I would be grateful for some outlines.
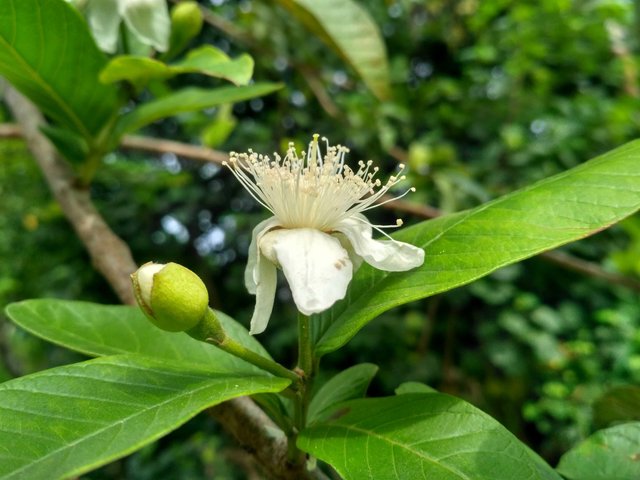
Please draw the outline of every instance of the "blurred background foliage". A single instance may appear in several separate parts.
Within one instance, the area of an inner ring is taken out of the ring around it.
[[[576,165],[638,136],[640,119],[637,63],[640,51],[639,6],[626,0],[398,0],[361,2],[382,31],[389,60],[392,96],[380,102],[348,65],[277,2],[214,0],[200,2],[208,10],[207,25],[193,44],[212,43],[232,55],[248,51],[256,60],[255,80],[283,81],[286,87],[271,96],[169,119],[146,129],[145,134],[228,150],[281,151],[288,141],[305,142],[314,131],[351,147],[350,161],[373,158],[389,173],[401,162],[409,165],[408,181],[419,190],[407,199],[448,212],[467,208]],[[499,271],[468,286],[384,314],[359,334],[347,347],[323,359],[324,375],[359,362],[375,362],[382,367],[370,391],[375,395],[390,394],[399,383],[413,379],[463,397],[493,415],[552,463],[566,450],[595,429],[592,405],[610,386],[640,383],[640,305],[638,291],[571,271],[538,257]],[[218,166],[182,159],[169,152],[159,156],[120,151],[107,155],[92,187],[92,196],[114,230],[129,243],[137,261],[177,261],[199,273],[209,285],[213,305],[248,323],[253,305],[241,278],[252,228],[266,215],[228,173]],[[88,257],[50,195],[22,140],[0,141],[0,305],[25,298],[52,297],[117,302],[109,287],[89,266]],[[244,457],[204,414],[193,420],[206,426],[204,435],[190,424],[134,456],[86,476],[90,478],[166,478],[255,478]],[[634,217],[597,236],[566,247],[565,251],[611,271],[638,278],[640,271],[640,218]],[[76,355],[48,345],[2,322],[0,374],[1,379],[76,360]],[[261,339],[282,362],[294,361],[295,314],[288,290],[283,282],[274,319]],[[410,223],[422,220],[407,213],[377,211],[380,222],[388,223],[397,214]]]

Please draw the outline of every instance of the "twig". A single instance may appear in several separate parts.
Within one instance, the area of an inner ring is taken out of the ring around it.
[[[53,194],[87,250],[96,268],[101,272],[124,303],[131,304],[135,303],[129,276],[137,267],[126,244],[110,229],[91,201],[88,191],[77,187],[72,173],[67,164],[58,157],[48,140],[40,133],[38,126],[45,123],[41,113],[26,99],[11,87],[7,85],[5,99],[20,127],[20,131],[42,171]],[[243,446],[253,453],[269,477],[287,480],[322,480],[326,478],[322,472],[315,470],[309,473],[303,466],[292,468],[283,461],[287,455],[286,439],[277,441],[272,437],[277,427],[263,411],[248,397],[240,397],[211,408],[211,412],[224,427],[241,442]],[[16,133],[16,128],[2,128],[4,132]]]
[[[88,190],[77,186],[72,172],[67,164],[59,159],[53,147],[39,131],[39,125],[44,123],[43,117],[34,106],[11,87],[6,87],[5,98],[14,116],[19,122],[22,133],[52,192],[78,236],[85,246],[95,267],[107,280],[123,303],[134,304],[135,300],[128,276],[137,268],[128,247],[109,227],[91,202]]]
[[[575,257],[559,251],[550,251],[540,254],[544,259],[557,264],[567,269],[593,277],[601,279],[611,283],[627,287],[635,291],[640,292],[640,282],[634,278],[607,271],[601,268],[598,264]]]
[[[208,148],[188,144],[176,141],[139,136],[125,136],[121,143],[121,148],[136,150],[140,150],[162,154],[170,152],[183,157],[195,160],[215,163],[220,164],[228,159],[228,154]]]

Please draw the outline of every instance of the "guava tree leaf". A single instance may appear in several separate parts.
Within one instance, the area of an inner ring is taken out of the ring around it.
[[[143,56],[125,55],[113,58],[100,73],[100,81],[107,83],[122,81],[127,81],[141,88],[153,80],[165,80],[180,74],[191,73],[197,73],[217,78],[225,79],[237,85],[247,85],[251,79],[254,63],[252,58],[244,53],[233,60],[219,49],[210,45],[205,45],[189,52],[185,59],[169,65],[158,60]]]
[[[563,455],[557,468],[558,472],[570,480],[637,480],[640,476],[640,422],[632,422],[611,427],[597,432]]]
[[[41,125],[40,129],[55,146],[62,155],[72,164],[79,164],[86,161],[90,148],[87,140],[75,132],[67,129],[56,127],[52,125]]]
[[[128,454],[173,430],[203,410],[231,398],[263,392],[277,392],[287,387],[289,380],[243,371],[233,371],[217,366],[199,366],[157,360],[135,355],[106,357],[48,370],[0,384],[0,479],[59,479],[73,477]]]
[[[195,340],[184,333],[174,333],[161,330],[151,324],[138,307],[101,305],[88,302],[48,299],[33,299],[10,304],[6,309],[6,313],[13,322],[28,331],[48,341],[90,356],[103,356],[129,353],[133,353],[165,360],[169,362],[178,361],[195,365],[220,365],[230,368],[250,368],[261,371],[238,358],[219,349],[212,345]],[[248,348],[267,357],[268,353],[254,337],[249,335],[246,329],[225,314],[217,312],[218,318],[230,336]]]
[[[310,424],[322,418],[324,414],[336,404],[352,399],[364,397],[370,383],[379,369],[376,365],[368,363],[363,363],[351,367],[338,373],[321,386],[310,402],[308,410],[308,420]]]
[[[397,395],[401,395],[409,393],[430,393],[437,392],[437,390],[423,383],[414,381],[409,381],[401,384],[393,391]]]
[[[601,231],[640,209],[640,141],[634,141],[567,171],[470,210],[420,223],[397,233],[394,238],[425,248],[425,262],[421,267],[407,272],[395,273],[384,272],[365,265],[357,272],[345,298],[313,321],[315,339],[319,339],[317,347],[317,354],[325,354],[342,346],[373,318],[392,307],[449,290],[484,276],[501,267]]]
[[[343,415],[334,420],[309,427],[300,433],[298,447],[329,464],[346,480],[382,479],[494,480],[498,479],[521,480],[560,480],[559,475],[494,419],[461,399],[438,393],[408,393],[392,397],[362,399],[343,403],[336,408],[334,416]]]
[[[306,27],[317,35],[343,58],[348,64],[352,66],[370,90],[381,100],[389,98],[390,93],[389,68],[385,45],[381,34],[373,19],[361,5],[352,0],[280,0],[281,4],[301,21]]]
[[[96,135],[116,112],[118,107],[116,88],[112,85],[104,85],[98,81],[98,74],[106,62],[106,57],[98,50],[86,24],[75,9],[64,0],[4,0],[0,9],[0,74],[41,109],[46,114],[64,127],[88,139]]]
[[[612,388],[603,394],[593,405],[594,417],[594,424],[604,427],[616,422],[640,421],[640,386],[632,385],[621,385]]]
[[[223,87],[212,89],[206,89],[194,87],[190,87],[179,90],[168,95],[143,104],[119,119],[116,129],[119,135],[137,130],[146,125],[161,119],[182,113],[200,110],[227,103],[234,103],[269,94],[281,88],[282,84],[266,83],[257,83],[252,85],[237,87]]]

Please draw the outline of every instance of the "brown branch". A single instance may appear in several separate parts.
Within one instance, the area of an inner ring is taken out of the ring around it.
[[[123,302],[129,304],[135,303],[129,276],[137,268],[128,247],[119,237],[115,235],[91,202],[88,190],[77,186],[76,180],[69,166],[58,158],[53,146],[49,142],[39,131],[39,125],[44,123],[43,117],[34,106],[11,87],[7,87],[5,98],[14,116],[20,124],[22,133],[52,192],[78,236],[85,246],[95,267],[106,279]]]
[[[575,257],[559,251],[548,251],[539,255],[546,260],[561,266],[567,269],[609,282],[629,288],[640,293],[640,281],[634,278],[607,271],[601,268],[598,264]]]
[[[157,153],[173,153],[179,156],[195,160],[220,164],[224,161],[228,159],[228,154],[211,149],[165,139],[161,139],[139,136],[125,136],[120,144],[122,148],[134,150],[140,150]]]
[[[79,188],[68,165],[58,157],[49,141],[40,132],[38,126],[44,123],[42,115],[31,103],[8,85],[5,91],[5,99],[20,127],[3,125],[0,131],[5,136],[16,136],[17,132],[23,136],[36,161],[40,167],[53,194],[87,250],[96,269],[102,273],[122,301],[127,304],[135,303],[128,274],[138,269],[128,247],[108,226],[91,201],[88,190]],[[272,434],[278,428],[249,397],[240,397],[211,408],[211,412],[226,429],[238,439],[247,450],[251,451],[270,478],[290,480],[322,480],[326,478],[318,469],[308,473],[304,465],[290,466],[284,460],[287,455],[287,443],[285,439],[275,441]],[[208,154],[197,158],[201,160],[217,161],[217,155]],[[139,148],[148,142],[137,142]]]

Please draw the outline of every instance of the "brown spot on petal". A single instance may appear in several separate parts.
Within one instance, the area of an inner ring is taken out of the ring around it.
[[[348,265],[348,259],[346,258],[342,258],[334,263],[335,268],[338,270],[340,270]]]

